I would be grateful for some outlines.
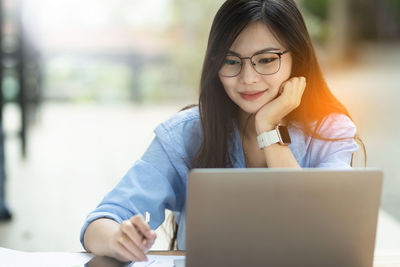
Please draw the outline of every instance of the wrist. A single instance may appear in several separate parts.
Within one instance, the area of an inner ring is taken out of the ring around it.
[[[289,132],[287,127],[285,126],[276,126],[274,130],[272,130],[264,132],[257,136],[257,141],[260,149],[263,149],[272,145],[278,143],[281,145],[285,145],[286,146],[290,144],[291,140]]]
[[[265,132],[269,131],[274,130],[277,125],[278,124],[273,124],[268,122],[262,121],[258,121],[256,120],[255,126],[257,135],[259,135]]]

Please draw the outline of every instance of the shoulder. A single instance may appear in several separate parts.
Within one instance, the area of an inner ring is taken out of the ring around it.
[[[333,113],[320,120],[316,126],[316,130],[317,136],[310,138],[308,153],[308,156],[306,160],[306,166],[311,167],[338,168],[351,168],[351,161],[353,153],[357,151],[359,147],[355,138],[357,130],[355,125],[349,117],[343,114]]]
[[[354,138],[356,134],[357,130],[355,125],[353,121],[349,117],[344,114],[338,113],[332,113],[322,118],[321,122],[315,122],[316,132],[324,138],[335,139],[350,138]]]
[[[192,125],[197,124],[200,122],[200,118],[198,106],[196,106],[179,112],[174,115],[167,120],[158,125],[156,129],[155,130],[156,135],[161,134],[165,132],[172,132],[179,131],[179,129],[185,128],[188,126],[194,126]]]
[[[197,106],[190,108],[179,112],[157,126],[154,132],[157,138],[167,153],[176,158],[174,159],[183,159],[188,162],[193,158],[202,140],[202,130],[200,120],[199,110]]]
[[[313,137],[305,130],[303,125],[297,122],[291,122],[288,126],[292,142],[290,146],[295,157],[301,166],[304,167],[316,166],[316,162],[318,162],[325,152],[328,154],[338,150],[343,150],[346,146],[345,150],[353,151],[357,148],[354,137],[355,137],[357,130],[353,121],[346,115],[338,113],[332,113],[317,121],[314,121],[308,125],[311,131],[316,130],[317,136]]]
[[[317,135],[323,138],[331,139],[354,138],[356,134],[357,129],[353,121],[349,117],[344,114],[338,113],[332,113],[316,121],[311,122],[308,126],[311,131],[316,131]],[[292,134],[305,142],[313,137],[308,135],[308,131],[305,131],[304,125],[297,122],[291,122],[288,126],[292,138]]]

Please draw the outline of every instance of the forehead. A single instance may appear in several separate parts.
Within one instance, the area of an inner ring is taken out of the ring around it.
[[[282,51],[283,47],[280,43],[275,37],[271,30],[263,23],[259,21],[250,24],[242,31],[232,45],[230,50],[235,52],[243,56],[249,56],[263,49],[268,48],[275,48]]]

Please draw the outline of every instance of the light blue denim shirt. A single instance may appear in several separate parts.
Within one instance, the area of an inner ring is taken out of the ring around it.
[[[150,212],[151,216],[150,228],[155,229],[165,220],[165,208],[173,211],[179,227],[178,234],[178,248],[184,251],[186,238],[186,208],[185,204],[186,196],[187,174],[191,168],[190,164],[202,141],[202,133],[198,108],[195,107],[178,113],[168,120],[160,124],[155,130],[155,137],[141,159],[137,160],[128,172],[117,185],[117,186],[108,193],[97,207],[87,217],[80,234],[80,239],[83,246],[83,236],[88,224],[99,218],[110,218],[120,223],[139,213]],[[346,138],[340,141],[324,141],[306,136],[300,128],[293,124],[288,126],[289,131],[292,141],[290,148],[299,165],[303,168],[350,168],[352,153],[358,150],[358,145],[354,139],[356,128],[352,121],[346,116],[341,114],[331,114],[324,122],[320,130],[322,136],[330,138]],[[230,150],[235,168],[245,168],[245,163],[241,139],[237,128],[235,126],[234,143]]]

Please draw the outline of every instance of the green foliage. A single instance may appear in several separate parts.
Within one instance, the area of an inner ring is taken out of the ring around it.
[[[184,95],[191,91],[192,96],[197,95],[199,86],[201,70],[207,45],[208,37],[213,19],[218,9],[226,0],[204,0],[200,1],[172,0],[173,25],[170,26],[177,29],[181,32],[181,40],[177,40],[173,41],[174,45],[171,49],[172,63],[177,72],[176,74],[179,79],[180,86]]]
[[[53,61],[46,69],[45,89],[50,98],[55,98],[59,100],[84,101],[111,101],[124,100],[129,98],[131,87],[131,72],[128,66],[98,61],[83,61],[72,58],[62,58]]]
[[[313,15],[319,18],[319,19],[326,20],[328,17],[329,0],[303,0],[303,4],[305,9]]]
[[[17,78],[17,74],[14,69],[9,71],[4,71],[4,76],[2,82],[2,92],[4,99],[4,101],[8,102],[17,101],[18,94],[19,90],[19,86]]]
[[[389,0],[390,4],[395,8],[396,8],[398,13],[400,12],[400,0]]]

